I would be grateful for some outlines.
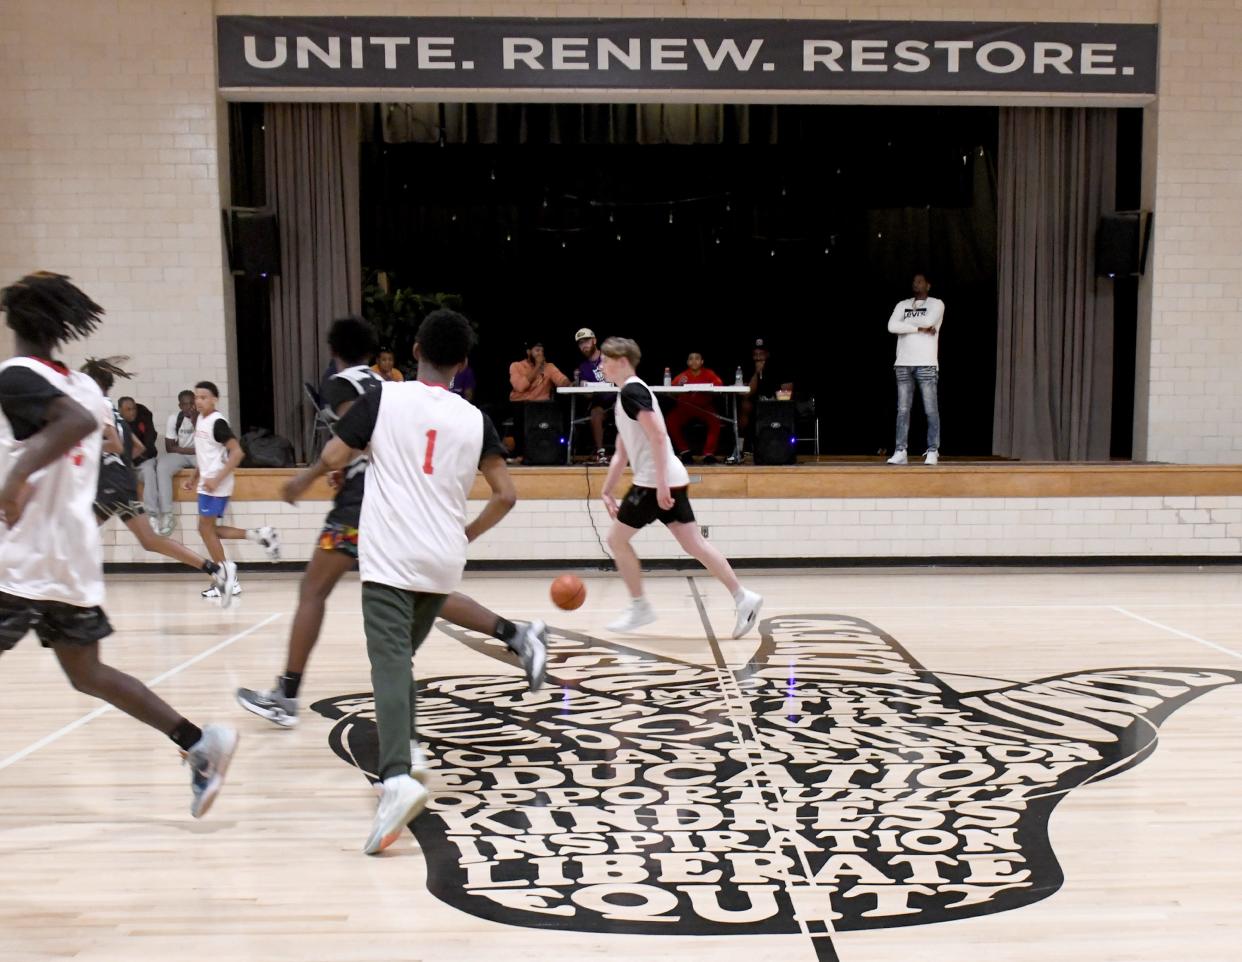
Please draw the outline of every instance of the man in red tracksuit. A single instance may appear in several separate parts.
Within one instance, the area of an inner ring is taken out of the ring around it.
[[[702,421],[706,427],[703,463],[708,465],[716,462],[715,454],[720,434],[720,420],[716,413],[714,402],[709,393],[689,393],[678,395],[676,404],[666,419],[666,425],[675,451],[684,463],[690,463],[692,459],[684,435],[684,427],[691,422]],[[723,383],[717,374],[704,366],[703,356],[697,352],[691,352],[687,360],[688,368],[673,379],[672,384],[678,386],[697,384],[721,386]]]

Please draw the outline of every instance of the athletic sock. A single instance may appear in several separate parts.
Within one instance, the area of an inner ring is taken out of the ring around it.
[[[284,697],[293,699],[297,697],[302,677],[302,673],[298,672],[286,672],[280,676],[279,681],[280,692]]]
[[[505,643],[507,647],[516,652],[513,643],[518,634],[518,629],[515,624],[502,617],[498,617],[492,632],[492,636]]]
[[[206,560],[200,569],[211,576],[214,576],[220,568],[220,565],[210,560]]]
[[[740,604],[744,599],[747,593],[745,588],[740,585],[737,591],[733,593],[732,597],[736,604]]]
[[[182,717],[169,735],[170,739],[184,751],[189,751],[202,737],[202,729]]]

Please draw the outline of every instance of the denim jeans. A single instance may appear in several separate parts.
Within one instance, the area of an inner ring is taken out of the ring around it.
[[[928,426],[927,435],[927,451],[938,451],[940,440],[940,422],[938,406],[938,368],[934,366],[894,366],[897,386],[897,413],[895,450],[900,451],[906,450],[909,430],[910,415],[913,399],[915,381],[919,385]]]

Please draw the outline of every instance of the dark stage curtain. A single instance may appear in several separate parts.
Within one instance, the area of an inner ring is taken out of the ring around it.
[[[1103,460],[1109,458],[1111,431],[1113,328],[1113,281],[1095,276],[1095,234],[1101,215],[1114,209],[1117,114],[1115,110],[1052,108],[1001,108],[999,126],[998,336],[993,453],[1028,460]]]
[[[325,341],[327,329],[335,318],[361,310],[361,261],[359,233],[359,138],[358,107],[351,104],[268,104],[265,111],[267,196],[278,217],[282,272],[271,284],[271,331],[275,432],[292,440],[299,461],[305,457],[306,431],[313,415],[303,398],[303,381],[317,385],[329,358]]]

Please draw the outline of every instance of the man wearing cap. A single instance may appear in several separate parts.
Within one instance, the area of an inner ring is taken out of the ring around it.
[[[740,431],[743,437],[749,437],[749,431],[755,406],[759,400],[779,399],[786,400],[791,399],[794,386],[791,378],[785,370],[771,359],[769,350],[763,338],[756,338],[752,346],[753,370],[748,382],[749,393],[741,399],[739,418]],[[739,450],[742,444],[739,438]]]
[[[554,387],[568,387],[571,382],[556,366],[545,358],[543,345],[541,341],[527,343],[525,358],[510,364],[509,375],[511,386],[510,401],[513,407],[515,455],[522,456],[525,452],[525,404],[529,402],[549,401]]]
[[[575,340],[584,359],[575,371],[575,383],[582,384],[601,383],[605,381],[602,368],[603,355],[598,347],[595,333],[591,329],[584,327],[575,332]],[[604,444],[605,419],[610,416],[616,399],[615,393],[598,392],[590,396],[589,410],[597,464],[607,465],[609,460]]]

